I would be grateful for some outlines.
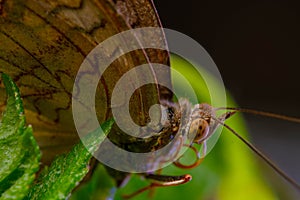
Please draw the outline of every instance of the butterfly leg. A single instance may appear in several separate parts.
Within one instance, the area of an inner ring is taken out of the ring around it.
[[[185,145],[195,152],[196,156],[197,157],[195,162],[190,165],[185,165],[181,163],[179,159],[177,161],[173,162],[174,165],[180,168],[185,169],[191,169],[196,167],[200,164],[201,164],[204,159],[204,158],[206,154],[206,148],[207,150],[206,142],[204,142],[202,143],[203,147],[202,154],[201,156],[199,152],[194,146],[189,145]]]
[[[154,196],[155,191],[155,187],[153,187],[149,189],[149,192],[148,197],[151,198]],[[162,171],[162,169],[160,169],[156,171],[156,175],[158,176],[161,175]]]
[[[188,174],[179,176],[170,176],[164,175],[150,174],[146,174],[143,176],[147,179],[149,179],[153,182],[150,185],[140,189],[130,194],[121,196],[125,199],[128,199],[133,197],[146,191],[153,188],[160,187],[174,186],[183,184],[189,182],[192,178],[192,176]]]

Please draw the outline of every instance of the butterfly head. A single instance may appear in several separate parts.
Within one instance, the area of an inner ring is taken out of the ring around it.
[[[217,117],[215,113],[216,109],[210,105],[206,103],[201,103],[203,104],[198,104],[194,106],[191,116],[190,121],[189,132],[188,130],[189,137],[193,143],[201,144],[202,143],[212,135],[220,124],[220,122],[224,123],[223,122],[234,114],[236,112],[227,112]]]

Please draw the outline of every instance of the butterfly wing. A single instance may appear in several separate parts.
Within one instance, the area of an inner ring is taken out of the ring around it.
[[[95,46],[111,36],[131,28],[150,26],[157,27],[161,26],[152,1],[143,1],[133,0],[129,1],[91,0],[77,0],[73,1],[63,0],[52,1],[42,0],[34,0],[26,1],[13,0],[9,1],[0,1],[0,71],[10,75],[20,88],[24,102],[27,122],[33,125],[35,135],[43,151],[43,161],[48,162],[57,154],[67,150],[78,140],[71,112],[71,104],[73,84],[78,70],[83,60]],[[96,105],[98,120],[102,122],[111,116],[110,105],[110,99],[114,85],[124,73],[138,65],[150,62],[168,64],[169,60],[167,51],[152,50],[138,50],[127,54],[115,60],[102,77],[98,85],[96,97]],[[149,107],[158,102],[160,97],[170,99],[172,96],[168,90],[151,85],[137,90],[132,97],[133,101],[131,103],[133,120],[139,124],[145,124],[149,119],[147,112]],[[0,90],[0,109],[4,109],[6,96],[2,84]],[[156,42],[165,42],[163,32]],[[155,80],[155,72],[149,68],[149,75]],[[167,73],[165,77],[171,77]]]

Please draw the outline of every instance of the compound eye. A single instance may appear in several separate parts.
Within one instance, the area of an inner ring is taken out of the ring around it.
[[[189,138],[193,140],[193,143],[195,143],[199,144],[203,142],[206,138],[208,136],[209,130],[209,125],[207,121],[203,119],[195,119],[191,124],[189,132]]]

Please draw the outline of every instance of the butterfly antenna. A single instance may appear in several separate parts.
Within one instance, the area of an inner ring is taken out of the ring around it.
[[[284,120],[292,122],[300,123],[300,118],[292,117],[284,115],[272,113],[270,112],[260,111],[249,109],[242,108],[224,107],[219,107],[221,108],[216,108],[216,110],[230,110],[242,112],[257,115],[264,116],[273,118],[278,119]]]
[[[256,147],[245,139],[229,126],[217,118],[213,117],[212,117],[214,120],[226,128],[242,141],[244,143],[261,158],[271,167],[286,180],[292,185],[299,190],[300,190],[300,185],[291,178],[284,172],[278,167],[267,157]]]

